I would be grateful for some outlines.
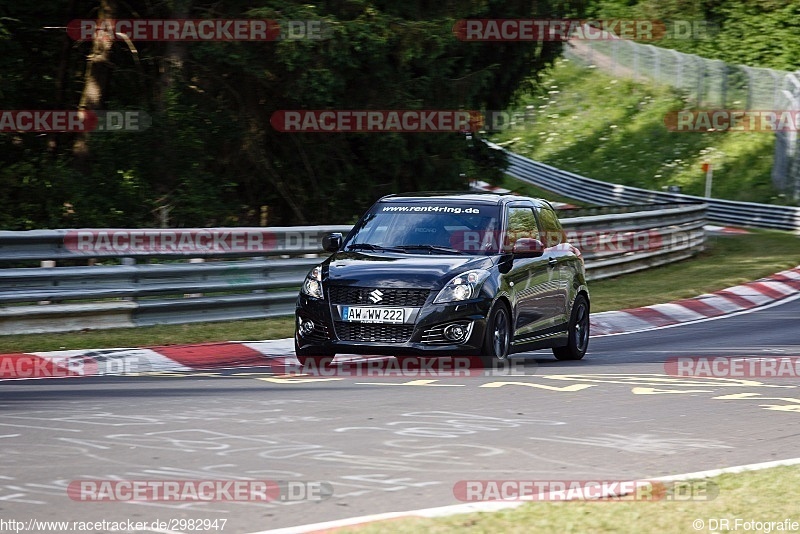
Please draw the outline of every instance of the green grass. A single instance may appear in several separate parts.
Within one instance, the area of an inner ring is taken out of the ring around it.
[[[604,181],[654,190],[670,185],[680,185],[685,194],[704,195],[705,176],[701,168],[702,162],[710,162],[714,169],[712,196],[716,198],[769,203],[789,203],[787,198],[773,188],[770,175],[773,160],[774,134],[747,132],[681,133],[668,131],[663,121],[668,112],[690,108],[680,93],[668,87],[615,78],[592,69],[584,68],[561,59],[543,81],[544,90],[539,94],[522,95],[516,112],[519,118],[510,128],[491,136],[494,142],[514,141],[506,147],[515,152],[562,169]]]
[[[750,281],[800,265],[800,237],[786,232],[753,230],[751,234],[744,235],[708,236],[706,250],[693,259],[615,278],[595,281],[589,284],[593,312],[630,308],[692,297]]]
[[[690,297],[736,285],[800,265],[800,237],[784,232],[759,230],[747,235],[733,236],[709,236],[706,250],[697,257],[689,260],[611,279],[596,281],[589,283],[593,312],[630,308]],[[236,340],[258,340],[290,337],[294,334],[292,318],[276,318],[272,319],[142,327],[134,329],[116,329],[59,333],[0,336],[0,353],[93,348],[134,347]]]
[[[706,501],[682,502],[669,501],[647,502],[636,501],[592,502],[543,502],[526,504],[518,508],[500,512],[463,514],[433,519],[400,519],[340,530],[344,533],[373,534],[388,532],[400,534],[424,532],[437,534],[455,532],[484,533],[526,533],[530,532],[553,533],[581,533],[656,532],[662,534],[683,534],[689,532],[733,532],[734,518],[740,518],[745,521],[798,521],[796,498],[792,491],[785,491],[800,483],[800,467],[792,466],[735,474],[726,474],[709,480],[718,485],[719,493],[716,498]],[[731,530],[713,530],[708,528],[708,519],[730,519]],[[703,529],[695,530],[692,522],[698,519],[706,521]],[[744,532],[744,526],[739,525],[737,532]],[[748,532],[763,532],[768,530],[752,530]]]
[[[588,204],[538,187],[532,184],[527,183],[507,175],[503,175],[503,182],[496,184],[499,187],[511,190],[513,192],[523,196],[545,199],[552,202],[560,202],[580,207],[587,206]],[[568,212],[558,215],[561,217],[569,217]]]

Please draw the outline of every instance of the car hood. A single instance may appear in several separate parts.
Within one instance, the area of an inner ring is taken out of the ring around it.
[[[487,269],[493,265],[494,261],[493,257],[481,256],[459,256],[382,253],[338,252],[329,258],[323,265],[323,274],[327,271],[326,280],[335,285],[349,285],[365,287],[375,286],[386,287],[439,289],[453,277],[468,270],[481,268]]]

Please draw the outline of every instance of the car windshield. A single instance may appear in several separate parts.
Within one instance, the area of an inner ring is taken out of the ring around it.
[[[491,205],[459,204],[443,204],[380,203],[364,216],[354,228],[345,245],[345,250],[359,250],[401,252],[415,254],[473,254],[480,255],[496,253],[498,249],[496,238],[500,225],[499,208]]]

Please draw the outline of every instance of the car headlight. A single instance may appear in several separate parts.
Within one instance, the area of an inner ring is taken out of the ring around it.
[[[490,274],[488,270],[478,269],[465,272],[451,279],[442,289],[434,300],[434,304],[468,300],[477,297],[482,284]]]
[[[308,274],[303,283],[301,290],[304,294],[317,299],[324,299],[324,294],[322,284],[322,270],[321,266],[316,266]]]

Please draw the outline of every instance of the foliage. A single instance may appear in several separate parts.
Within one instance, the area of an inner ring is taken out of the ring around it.
[[[713,197],[734,200],[783,204],[789,203],[789,199],[774,189],[770,175],[774,153],[774,135],[762,132],[669,132],[664,125],[664,116],[687,106],[684,98],[675,90],[662,86],[615,78],[607,74],[575,65],[567,60],[559,60],[549,76],[542,78],[544,89],[522,98],[518,121],[512,127],[493,136],[494,142],[513,142],[507,147],[515,152],[559,168],[604,181],[654,190],[673,185],[681,186],[683,193],[702,196],[705,188],[705,174],[700,166],[707,161],[713,165]]]
[[[328,0],[312,4],[282,0],[266,0],[256,7],[250,2],[231,0],[221,2],[80,0],[66,4],[53,0],[0,6],[0,92],[4,109],[76,109],[88,85],[87,58],[93,52],[92,43],[71,41],[62,30],[67,20],[94,18],[103,11],[117,18],[261,18],[277,20],[324,20],[331,30],[329,39],[264,42],[114,42],[105,66],[111,66],[107,79],[101,77],[102,109],[142,109],[153,118],[153,126],[144,132],[75,134],[0,134],[0,227],[7,229],[89,226],[155,226],[167,214],[169,226],[245,225],[280,224],[349,222],[380,195],[398,191],[464,188],[466,177],[497,179],[504,160],[474,138],[456,134],[293,134],[277,132],[268,122],[274,111],[300,109],[504,109],[523,84],[536,85],[537,75],[560,53],[559,43],[464,43],[453,37],[453,22],[464,18],[581,16],[583,5],[555,0],[544,2],[481,0],[459,2]],[[86,153],[76,148],[85,140]]]
[[[0,133],[0,227],[6,229],[83,226],[179,226],[346,223],[382,194],[401,191],[463,188],[466,177],[500,181],[504,158],[482,144],[479,137],[456,134],[290,134],[277,132],[268,122],[274,111],[300,109],[507,109],[527,93],[541,94],[541,77],[560,52],[560,43],[467,43],[453,37],[453,22],[467,18],[576,18],[584,16],[708,21],[716,29],[708,39],[660,41],[654,44],[734,62],[793,70],[800,50],[800,5],[789,0],[626,0],[572,1],[484,0],[448,1],[326,0],[312,4],[287,0],[264,0],[256,4],[241,0],[195,1],[44,0],[40,2],[7,2],[0,6],[0,97],[3,109],[77,109],[92,78],[86,70],[93,43],[71,41],[63,29],[67,21],[110,13],[117,18],[265,18],[277,20],[324,20],[330,30],[329,39],[264,42],[114,42],[100,77],[100,108],[145,110],[153,119],[152,128],[140,133],[44,134]],[[586,141],[578,140],[574,153],[587,154]],[[760,149],[753,151],[754,167],[761,170]]]
[[[610,17],[667,21],[703,21],[705,31],[698,32],[695,39],[665,39],[652,44],[730,63],[792,71],[797,69],[800,50],[800,4],[793,0],[602,0],[592,4],[590,11],[593,16],[600,18]]]

